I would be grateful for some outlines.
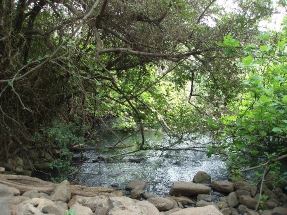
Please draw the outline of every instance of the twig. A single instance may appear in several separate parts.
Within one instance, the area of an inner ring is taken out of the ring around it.
[[[259,196],[257,204],[255,210],[256,211],[258,210],[260,203],[260,199],[262,195],[263,186],[265,178],[265,177],[269,171],[269,166],[267,165],[264,170],[262,178],[260,184]]]

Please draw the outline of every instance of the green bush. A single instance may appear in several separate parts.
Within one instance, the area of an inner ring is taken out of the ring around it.
[[[55,180],[60,181],[64,179],[73,171],[73,167],[71,165],[73,154],[70,150],[71,146],[81,144],[85,144],[85,139],[83,135],[85,126],[80,126],[75,123],[67,123],[58,121],[54,121],[50,127],[44,128],[40,132],[35,135],[37,140],[40,141],[45,142],[51,146],[52,144],[57,150],[57,156],[50,164],[51,169],[56,171],[57,173]]]

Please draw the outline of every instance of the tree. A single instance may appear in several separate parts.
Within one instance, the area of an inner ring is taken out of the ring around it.
[[[12,155],[28,153],[32,146],[32,135],[42,127],[48,126],[54,118],[70,121],[77,117],[84,121],[88,121],[95,117],[101,117],[107,115],[118,115],[124,111],[131,115],[142,132],[147,121],[145,115],[150,115],[158,120],[165,113],[165,109],[147,102],[143,97],[143,92],[148,92],[149,96],[158,99],[167,105],[169,99],[165,95],[161,95],[157,84],[166,78],[177,86],[184,86],[188,81],[192,82],[190,98],[195,96],[195,86],[201,86],[203,91],[201,99],[216,103],[218,107],[232,97],[238,86],[238,74],[242,72],[232,63],[236,55],[227,55],[221,45],[223,36],[229,34],[243,42],[250,40],[257,30],[255,22],[271,13],[270,1],[251,0],[241,1],[236,12],[228,13],[214,0],[191,1],[181,0],[174,1],[164,0],[157,1],[151,0],[132,1],[102,0],[93,1],[85,0],[78,1],[40,0],[36,1],[22,0],[16,1],[4,0],[0,1],[0,58],[0,108],[1,120],[0,124],[2,157],[8,158]],[[210,19],[217,23],[214,26],[210,25]],[[41,143],[35,147],[42,150]],[[164,67],[163,71],[158,73],[160,67]],[[143,147],[144,140],[143,136],[141,147]]]

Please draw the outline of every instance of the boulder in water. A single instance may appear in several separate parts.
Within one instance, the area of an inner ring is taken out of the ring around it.
[[[147,182],[140,180],[135,180],[131,181],[127,184],[126,189],[127,190],[134,190],[132,189],[144,190],[146,188],[147,184]]]
[[[175,182],[172,187],[170,191],[171,196],[172,195],[179,196],[196,196],[199,194],[209,194],[211,190],[211,188],[207,186],[202,184],[198,184],[191,182]]]
[[[222,181],[213,181],[211,185],[212,188],[217,191],[225,193],[230,193],[234,191],[234,185],[233,183],[226,180]]]
[[[194,177],[193,178],[193,182],[195,183],[199,183],[210,184],[211,182],[211,176],[205,172],[203,171],[198,171]]]

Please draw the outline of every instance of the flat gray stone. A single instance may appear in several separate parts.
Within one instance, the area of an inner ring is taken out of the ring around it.
[[[202,184],[198,184],[191,182],[175,182],[172,187],[170,191],[171,196],[172,195],[179,196],[196,196],[199,194],[208,194],[211,192],[211,188],[207,186]]]

